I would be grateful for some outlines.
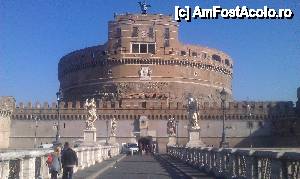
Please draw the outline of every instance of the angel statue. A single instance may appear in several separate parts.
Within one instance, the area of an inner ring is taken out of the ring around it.
[[[174,119],[175,118],[170,118],[167,123],[167,134],[170,136],[175,136],[176,134],[176,125]]]
[[[147,14],[147,11],[150,6],[151,8],[151,5],[147,4],[146,4],[145,0],[144,2],[138,2],[138,3],[140,6],[142,13],[143,14]]]
[[[115,118],[114,117],[111,121],[111,136],[116,136],[116,134],[117,122]]]
[[[189,94],[188,99],[188,103],[187,107],[189,119],[189,126],[193,129],[198,129],[200,128],[198,124],[198,105],[197,100],[193,98],[191,94]]]
[[[92,100],[86,99],[85,106],[85,110],[86,108],[88,112],[88,116],[85,122],[86,124],[86,129],[88,130],[95,129],[95,128],[94,124],[97,119],[96,108],[96,106],[94,98],[90,99]]]

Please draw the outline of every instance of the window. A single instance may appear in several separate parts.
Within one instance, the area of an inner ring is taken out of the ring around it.
[[[169,39],[170,37],[169,28],[165,28],[164,35],[164,39]]]
[[[186,51],[181,51],[181,56],[185,56],[186,55]]]
[[[206,59],[207,57],[207,53],[203,52],[202,54],[202,58]]]
[[[147,44],[140,44],[140,53],[147,53]]]
[[[132,53],[139,53],[139,44],[132,44]]]
[[[121,37],[121,28],[117,28],[115,34],[116,37]]]
[[[225,59],[225,64],[228,66],[230,66],[229,60],[227,59]]]
[[[164,41],[164,47],[169,47],[170,46],[169,41],[170,40],[166,39]]]
[[[213,56],[212,54],[212,59],[216,61],[221,62],[221,57],[218,55],[214,54]]]
[[[155,44],[148,44],[148,53],[155,54]]]
[[[150,38],[154,38],[154,31],[152,27],[149,28],[148,37]]]
[[[196,52],[192,52],[192,56],[195,57],[197,57],[197,53]]]
[[[144,102],[146,101],[142,102],[142,108],[146,108],[146,102]]]
[[[138,37],[138,27],[133,27],[132,32],[132,37]]]
[[[121,47],[121,39],[117,39],[116,43],[115,44],[115,48]]]
[[[132,43],[131,48],[131,53],[148,53],[155,54],[155,44],[151,43],[147,44],[148,43]]]

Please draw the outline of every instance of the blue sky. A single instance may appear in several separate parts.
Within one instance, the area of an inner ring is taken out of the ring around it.
[[[113,13],[140,12],[136,1],[85,0],[0,0],[0,96],[7,95],[14,96],[18,102],[37,101],[54,101],[59,84],[57,78],[57,65],[60,57],[74,50],[103,43],[107,40],[107,22],[113,19]],[[219,49],[229,54],[234,61],[233,93],[236,100],[244,100],[248,99],[259,101],[265,100],[272,101],[296,101],[296,90],[300,85],[300,1],[296,0],[286,1],[282,0],[266,1],[259,0],[235,1],[220,0],[216,1],[166,1],[150,0],[146,2],[151,3],[150,13],[174,14],[174,5],[189,5],[193,7],[197,5],[208,8],[214,5],[220,5],[227,8],[233,8],[238,5],[246,5],[252,8],[262,8],[265,4],[272,8],[291,8],[295,14],[293,20],[194,20],[190,23],[184,22],[180,23],[179,37],[182,42],[190,44],[198,44]]]

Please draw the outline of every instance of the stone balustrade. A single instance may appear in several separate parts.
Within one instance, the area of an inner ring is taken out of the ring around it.
[[[53,152],[53,150],[38,150],[34,151],[16,151],[10,152],[0,153],[0,179],[34,179],[39,178],[46,179],[50,178],[50,173],[49,175],[48,167],[46,164],[47,157],[49,153]],[[119,146],[99,146],[97,147],[84,147],[74,148],[74,150],[77,154],[78,158],[78,167],[74,167],[74,172],[85,168],[95,164],[95,163],[99,163],[107,159],[111,156],[111,157],[115,156],[119,154]]]
[[[168,154],[208,173],[212,173],[217,177],[233,178],[266,179],[300,179],[300,151],[290,151],[282,149],[278,150],[266,149],[249,149],[227,148],[229,149],[206,147],[197,148],[175,147],[172,146],[167,148]]]

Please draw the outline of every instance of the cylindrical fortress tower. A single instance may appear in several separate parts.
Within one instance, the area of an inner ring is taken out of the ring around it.
[[[99,98],[116,99],[123,99],[162,100],[167,99],[173,101],[184,101],[189,93],[201,101],[215,101],[219,102],[220,92],[223,87],[229,95],[230,100],[232,97],[232,89],[231,85],[232,77],[233,63],[230,57],[221,51],[205,47],[193,45],[183,45],[178,39],[178,23],[172,19],[172,17],[159,14],[125,14],[115,16],[114,20],[108,23],[108,41],[104,44],[75,51],[63,57],[60,61],[58,67],[58,77],[60,82],[60,86],[64,93],[64,99],[68,101],[81,100],[92,97]]]

